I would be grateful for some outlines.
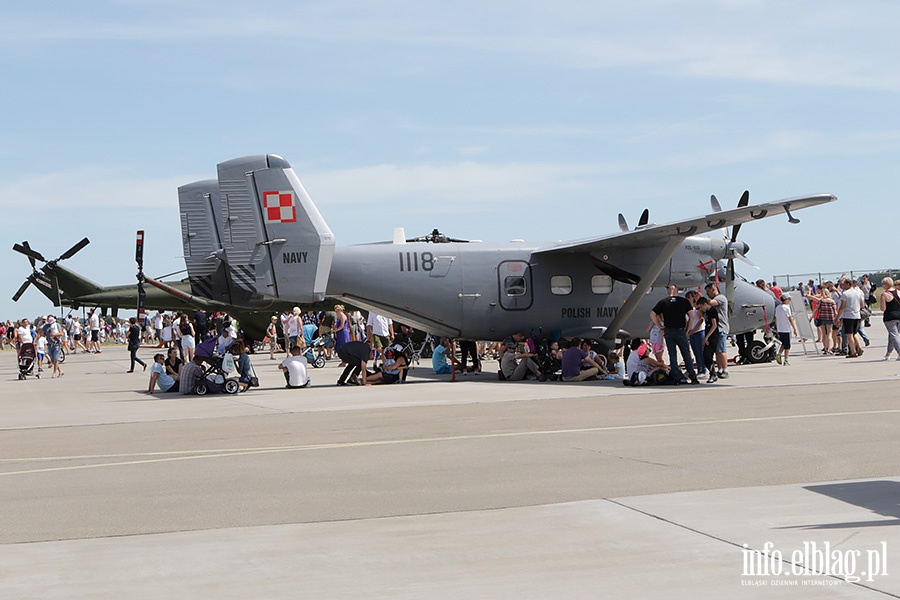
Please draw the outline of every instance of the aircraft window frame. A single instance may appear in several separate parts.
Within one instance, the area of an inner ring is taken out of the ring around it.
[[[512,311],[526,310],[532,306],[534,293],[531,265],[526,261],[520,260],[504,260],[499,263],[497,269],[497,287],[498,303],[503,310]]]
[[[612,277],[608,275],[599,274],[597,275],[593,275],[591,279],[591,289],[593,294],[600,295],[609,295],[613,290],[613,281]]]
[[[555,275],[550,277],[550,290],[553,295],[561,296],[570,295],[573,291],[573,284],[572,277],[567,275]]]

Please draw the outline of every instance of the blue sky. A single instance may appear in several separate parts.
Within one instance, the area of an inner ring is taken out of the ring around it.
[[[120,1],[5,3],[0,10],[0,62],[3,78],[0,131],[0,193],[6,273],[0,288],[0,319],[51,312],[50,303],[32,289],[16,305],[9,300],[29,271],[28,261],[9,248],[25,239],[47,256],[57,256],[86,235],[92,242],[66,265],[107,286],[134,281],[134,230],[146,229],[145,270],[153,276],[182,268],[176,186],[215,175],[215,164],[242,155],[271,152],[288,158],[342,245],[389,239],[396,225],[417,236],[437,227],[451,236],[489,241],[584,238],[614,232],[620,210],[634,223],[645,206],[659,224],[707,213],[711,193],[727,208],[748,188],[755,203],[820,191],[838,195],[837,203],[800,212],[798,226],[776,217],[741,229],[759,271],[741,268],[746,277],[898,267],[895,200],[900,144],[900,46],[896,34],[900,4],[891,1],[779,2],[765,0],[484,2],[425,3],[416,1],[318,2],[272,0],[263,4],[226,1]]]

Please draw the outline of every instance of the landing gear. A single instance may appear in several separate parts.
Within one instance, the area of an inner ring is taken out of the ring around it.
[[[772,361],[772,355],[771,351],[773,344],[764,342],[759,340],[754,340],[748,345],[747,352],[751,364],[756,364],[768,362]]]

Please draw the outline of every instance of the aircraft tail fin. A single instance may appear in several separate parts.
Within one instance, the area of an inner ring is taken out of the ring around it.
[[[238,158],[218,164],[218,180],[199,181],[179,188],[185,258],[192,284],[200,283],[195,293],[217,300],[244,306],[259,305],[276,298],[298,303],[310,303],[324,300],[335,244],[334,236],[288,162],[274,153]],[[209,289],[201,289],[205,281]],[[215,274],[224,271],[224,278]]]
[[[71,303],[70,298],[75,298],[102,293],[105,287],[60,265],[56,264],[52,266],[46,264],[43,269],[47,284],[35,285],[56,307],[60,301],[67,306]],[[57,299],[57,289],[58,285],[59,297]]]
[[[185,263],[191,288],[194,295],[233,304],[225,271],[215,257],[222,247],[219,230],[222,225],[221,206],[217,180],[212,179],[191,183],[178,188],[183,250]]]
[[[258,293],[304,303],[324,300],[335,244],[334,236],[289,163],[273,153],[240,158],[218,164],[219,192],[230,202],[235,199],[230,225],[237,238],[249,239],[245,245],[234,244],[227,250],[230,263],[253,266]],[[236,212],[246,210],[246,220]]]

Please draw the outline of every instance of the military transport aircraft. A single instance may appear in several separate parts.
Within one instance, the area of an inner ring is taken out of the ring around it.
[[[436,235],[403,244],[402,236],[394,242],[335,247],[334,236],[287,160],[271,154],[243,157],[218,164],[218,177],[179,187],[184,252],[192,287],[202,295],[247,308],[265,306],[277,299],[300,303],[331,298],[369,309],[430,332],[465,339],[498,340],[517,330],[564,336],[588,336],[612,346],[616,339],[642,335],[648,322],[648,312],[670,282],[688,289],[720,276],[733,306],[732,333],[762,328],[774,317],[774,297],[734,275],[734,258],[743,259],[750,247],[737,239],[741,224],[784,213],[794,223],[793,211],[836,200],[830,193],[801,196],[751,206],[746,191],[735,209],[724,211],[712,196],[710,214],[664,225],[651,224],[646,210],[632,231],[621,214],[619,233],[563,243],[494,245],[456,240]],[[730,239],[697,235],[731,227]]]
[[[451,239],[438,233],[411,241],[395,237],[395,241],[335,248],[334,236],[288,162],[278,155],[268,154],[243,157],[218,164],[218,178],[196,182],[178,188],[183,244],[190,291],[147,278],[149,283],[189,304],[208,302],[231,312],[237,310],[270,315],[282,306],[320,302],[328,298],[378,312],[428,332],[466,339],[499,340],[517,330],[564,337],[591,337],[611,347],[617,339],[644,335],[653,304],[665,295],[664,286],[671,282],[688,289],[719,278],[732,306],[731,331],[737,333],[763,328],[774,316],[775,298],[735,275],[734,258],[743,259],[750,247],[737,239],[741,224],[783,213],[794,223],[792,211],[836,200],[830,193],[801,196],[751,206],[746,191],[735,209],[723,211],[715,197],[711,197],[711,214],[662,225],[651,224],[646,210],[633,230],[619,214],[619,233],[571,242],[488,244]],[[732,228],[726,238],[698,234]]]

